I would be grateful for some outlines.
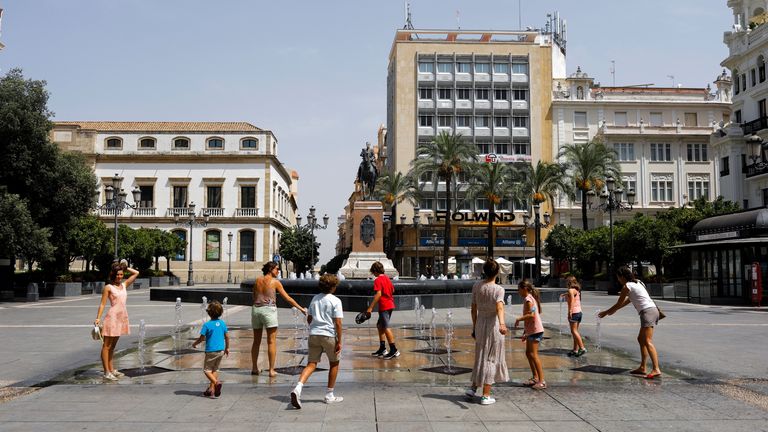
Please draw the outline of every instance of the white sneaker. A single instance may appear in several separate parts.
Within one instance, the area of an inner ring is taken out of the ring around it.
[[[105,373],[104,372],[103,378],[104,380],[113,381],[117,381],[118,379],[113,373],[109,372]]]
[[[471,387],[465,391],[465,395],[468,397],[473,398],[477,396],[476,393],[476,389]]]
[[[112,375],[113,375],[118,378],[121,378],[125,376],[125,374],[117,370],[113,370],[112,372],[111,370]]]
[[[338,403],[343,401],[343,397],[337,396],[326,396],[324,400],[325,403],[328,404]]]
[[[291,399],[291,403],[293,407],[297,409],[301,409],[302,407],[300,397],[301,396],[301,392],[294,389],[291,393],[290,395]]]
[[[483,396],[482,398],[481,396],[480,404],[483,405],[490,405],[495,403],[497,401],[492,396],[488,396],[488,397]]]

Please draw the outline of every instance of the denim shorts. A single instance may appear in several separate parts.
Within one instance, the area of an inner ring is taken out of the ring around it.
[[[582,316],[583,316],[582,312],[577,312],[579,313],[571,313],[571,317],[569,318],[569,322],[574,323],[580,323],[582,320]]]
[[[527,336],[527,340],[530,341],[541,342],[543,339],[543,332],[539,332],[539,333],[532,334]]]
[[[390,309],[390,310],[383,311],[379,311],[379,317],[377,323],[377,328],[381,329],[385,329],[390,328],[390,322],[393,310],[394,309]]]

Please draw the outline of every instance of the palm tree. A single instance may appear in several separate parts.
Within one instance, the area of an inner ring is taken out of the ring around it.
[[[520,179],[518,195],[524,199],[526,204],[531,200],[534,204],[548,201],[553,210],[555,206],[555,195],[559,192],[565,193],[569,197],[573,195],[571,186],[566,175],[564,164],[539,161],[535,167],[528,164],[521,165],[518,172],[518,178]]]
[[[513,182],[514,174],[514,167],[505,163],[482,163],[474,169],[467,192],[467,198],[472,199],[478,197],[482,197],[488,201],[488,218],[487,237],[488,241],[487,254],[487,258],[493,258],[494,254],[495,236],[494,237],[493,223],[496,212],[496,205],[500,203],[504,197],[512,195],[514,188]]]
[[[568,176],[572,185],[581,191],[582,205],[581,211],[584,231],[588,230],[587,215],[587,192],[594,189],[601,190],[603,183],[603,178],[609,175],[620,179],[620,168],[616,159],[617,155],[615,151],[607,146],[601,140],[594,140],[583,144],[573,144],[565,145],[561,150],[558,156],[564,158]]]
[[[443,131],[429,143],[419,144],[416,149],[416,156],[411,164],[415,179],[422,173],[433,172],[440,179],[445,181],[446,208],[449,213],[445,219],[444,231],[443,259],[443,274],[448,274],[448,258],[450,243],[450,232],[452,203],[451,186],[454,176],[466,171],[477,161],[477,151],[475,146],[465,141],[460,134],[450,133]]]
[[[416,192],[413,179],[409,175],[405,175],[400,172],[387,172],[377,179],[375,190],[378,198],[390,212],[390,229],[388,234],[389,238],[389,245],[387,253],[388,257],[392,260],[395,249],[397,210],[397,205],[406,200],[411,202],[415,202]]]

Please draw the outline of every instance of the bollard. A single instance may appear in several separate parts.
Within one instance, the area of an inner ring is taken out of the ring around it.
[[[27,287],[26,300],[28,302],[35,302],[39,301],[39,292],[37,283],[29,283]]]

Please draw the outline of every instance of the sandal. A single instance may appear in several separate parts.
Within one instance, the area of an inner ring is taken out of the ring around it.
[[[542,390],[547,388],[547,385],[545,381],[540,381],[542,382],[537,382],[536,384],[532,386],[532,389],[538,390]]]
[[[538,381],[533,377],[523,384],[524,386],[531,387],[538,383]]]
[[[629,374],[634,375],[646,375],[646,373],[645,369],[638,368],[629,372]]]
[[[655,373],[657,374],[650,373],[645,376],[645,379],[651,380],[662,377],[662,374],[660,373]]]

